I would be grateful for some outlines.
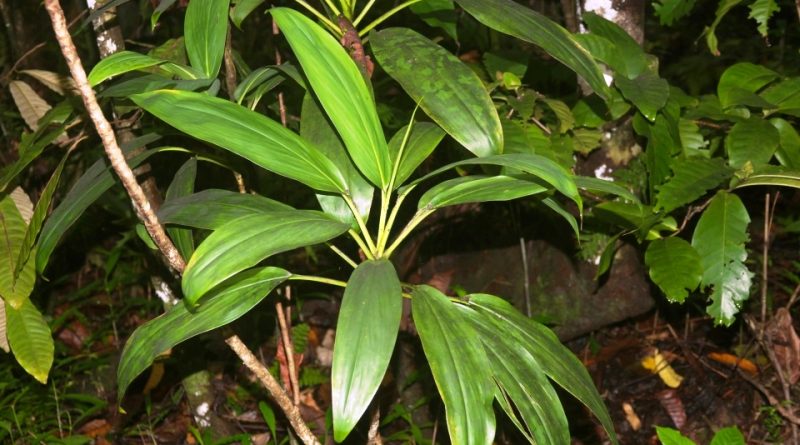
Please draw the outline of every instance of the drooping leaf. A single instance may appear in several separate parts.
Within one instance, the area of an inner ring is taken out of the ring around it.
[[[745,245],[748,238],[747,229],[750,219],[747,210],[736,195],[720,190],[700,218],[693,234],[692,245],[700,255],[703,268],[702,287],[712,287],[711,302],[706,311],[715,318],[715,323],[730,326],[744,301],[748,299],[752,274],[744,263],[747,257]]]
[[[19,277],[21,273],[26,267],[31,269],[31,271],[35,271],[35,261],[29,261],[35,245],[51,203],[52,198],[69,154],[68,152],[62,159],[48,181],[45,187],[42,191],[31,216],[27,226],[24,239],[20,247],[15,266],[14,273],[15,280]]]
[[[66,195],[62,201],[53,211],[46,220],[41,230],[35,255],[36,261],[36,272],[41,274],[47,266],[51,254],[62,237],[87,208],[115,183],[115,178],[104,159],[100,159],[87,169]],[[134,168],[152,155],[160,151],[160,149],[150,149],[128,160],[129,167]],[[137,146],[147,143],[153,139],[142,139]]]
[[[546,17],[511,0],[457,0],[455,1],[480,22],[489,27],[501,32],[534,44],[540,47],[556,59],[574,71],[585,80],[597,95],[605,99],[609,97],[609,89],[604,80],[601,69],[594,61],[586,49],[579,45],[571,33]]]
[[[373,200],[374,188],[361,174],[354,164],[331,123],[322,112],[318,105],[310,95],[306,94],[302,105],[300,129],[300,135],[320,149],[336,166],[344,177],[349,191],[349,195],[356,207],[362,220],[366,222],[368,219]],[[340,195],[317,194],[317,198],[324,211],[339,220],[348,224],[352,227],[357,227],[357,222],[351,210],[344,199]]]
[[[40,313],[30,300],[26,300],[19,308],[15,308],[9,304],[5,306],[7,335],[10,347],[20,365],[31,375],[42,384],[46,383],[53,362],[54,352],[54,345],[49,326]]]
[[[488,358],[472,326],[448,298],[437,290],[428,285],[415,286],[412,295],[412,310],[414,321],[436,384],[445,406],[448,429],[452,443],[460,445],[486,445],[493,441],[495,430],[495,418],[492,406],[494,394],[492,378],[487,364]]]
[[[624,70],[620,74],[630,79],[635,79],[645,72],[648,66],[648,62],[645,54],[641,47],[625,30],[615,23],[606,19],[599,15],[588,11],[583,13],[582,19],[588,26],[591,33],[601,36],[609,40],[622,56]]]
[[[165,194],[165,202],[191,195],[194,190],[195,181],[197,172],[197,159],[193,156],[183,164],[176,173],[172,181]],[[173,227],[166,230],[168,234],[181,254],[182,258],[190,258],[194,250],[194,241],[191,229]]]
[[[204,74],[205,78],[216,78],[222,62],[223,55],[228,25],[228,12],[230,0],[193,0],[187,7],[184,22],[184,32],[186,52],[192,67],[197,69]]]
[[[392,356],[402,313],[402,289],[394,267],[387,259],[364,261],[356,268],[348,281],[343,297],[338,319],[331,374],[333,424],[335,441],[340,442],[349,434],[368,407],[382,382]]]
[[[673,22],[689,14],[695,5],[696,0],[656,0],[653,4],[654,10],[659,19],[661,25],[671,26]]]
[[[775,154],[776,158],[783,166],[797,170],[800,170],[800,135],[791,123],[781,118],[772,118],[769,122],[777,128],[780,136],[780,141],[779,146]]]
[[[43,99],[25,82],[15,80],[8,83],[9,90],[16,106],[27,125],[33,130],[37,130],[39,121],[52,107]]]
[[[239,272],[255,265],[269,256],[297,248],[324,242],[348,230],[349,226],[338,221],[320,212],[297,210],[245,216],[222,225],[200,244],[189,261],[183,275],[182,286],[184,297],[190,305],[196,304],[198,300],[215,286]]]
[[[750,105],[757,106],[763,103],[759,101],[759,97],[755,93],[768,84],[780,77],[777,73],[760,65],[745,62],[741,62],[733,65],[726,69],[723,73],[718,84],[717,91],[720,103],[724,109],[736,105]]]
[[[726,166],[724,160],[720,158],[704,159],[676,159],[672,166],[673,176],[665,183],[657,187],[658,192],[654,208],[668,213],[703,196],[706,192],[718,186],[732,175],[732,169]]]
[[[737,122],[731,129],[725,139],[725,143],[728,154],[729,162],[732,167],[741,168],[748,161],[754,166],[766,164],[770,161],[780,142],[780,134],[776,128],[767,121],[758,117],[751,117],[750,119]]]
[[[498,332],[505,332],[505,326],[497,322],[494,317],[467,307],[457,306],[462,314],[469,320],[482,342],[488,359],[487,363],[501,392],[496,397],[505,411],[532,443],[541,444],[570,444],[570,438],[567,419],[558,396],[534,355],[514,336],[498,335]],[[506,397],[514,404],[514,408],[504,402]],[[518,411],[521,422],[517,418]]]
[[[768,22],[772,15],[780,10],[780,8],[774,0],[756,0],[749,5],[750,12],[748,18],[754,19],[758,24],[758,30],[762,37],[767,37],[768,33]]]
[[[649,274],[654,283],[661,289],[670,301],[683,303],[689,292],[695,290],[701,281],[703,273],[700,255],[687,241],[676,237],[670,237],[652,241],[648,247],[645,256],[645,262],[649,268]]]
[[[274,67],[262,67],[254,70],[238,84],[234,92],[233,99],[239,104],[241,104],[245,97],[252,91],[266,82],[273,81],[277,83],[283,80],[281,72]]]
[[[655,120],[657,112],[665,105],[669,97],[670,88],[668,82],[650,71],[646,71],[631,80],[624,77],[616,77],[615,83],[625,98],[633,103],[637,108],[646,118],[652,122]]]
[[[247,16],[260,5],[266,1],[264,0],[238,0],[232,8],[230,13],[231,19],[237,28],[241,29],[241,24]]]
[[[77,94],[77,86],[71,77],[51,71],[35,69],[29,69],[25,70],[21,70],[20,73],[28,75],[34,78],[49,89],[62,96],[65,96],[71,94]]]
[[[495,155],[481,158],[476,158],[459,161],[449,164],[434,171],[423,177],[409,183],[406,187],[416,184],[453,168],[468,165],[495,165],[512,168],[533,175],[551,185],[582,208],[582,201],[572,176],[567,170],[545,157],[533,154],[514,154]]]
[[[411,175],[415,170],[433,151],[443,138],[445,133],[439,126],[429,122],[413,122],[411,130],[399,161],[397,159],[402,145],[409,126],[405,126],[398,130],[388,143],[393,165],[399,163],[397,167],[397,175],[395,179],[395,188],[400,187]]]
[[[202,300],[202,305],[190,312],[185,304],[178,304],[169,309],[166,313],[142,325],[134,331],[124,347],[117,371],[118,399],[121,400],[127,388],[134,379],[152,364],[155,358],[167,350],[195,336],[228,324],[245,314],[253,308],[275,288],[289,277],[290,273],[280,268],[266,267],[242,272],[215,289]]]
[[[245,194],[219,189],[208,189],[200,192],[166,201],[159,210],[157,214],[161,222],[193,227],[214,230],[226,223],[241,217],[256,214],[279,211],[293,211],[292,207],[259,195]]]
[[[544,373],[587,407],[600,421],[614,444],[617,440],[612,421],[586,369],[574,354],[562,344],[551,330],[537,322],[523,315],[506,301],[494,296],[483,294],[470,294],[469,299],[469,306],[486,316],[494,320],[504,333],[520,343],[537,361]]]
[[[598,281],[611,267],[618,248],[618,240],[625,232],[621,232],[614,235],[609,238],[599,257],[597,264],[597,269],[594,276],[594,280]]]
[[[314,93],[337,130],[354,162],[367,179],[374,184],[382,188],[388,185],[391,168],[391,163],[386,142],[371,92],[357,66],[338,41],[325,30],[298,12],[287,8],[272,8],[271,14],[288,41],[299,61]]]
[[[579,238],[580,234],[580,230],[577,222],[575,216],[564,208],[564,207],[552,198],[548,197],[541,200],[542,204],[549,208],[564,219],[569,225],[572,229],[577,239]]]
[[[27,224],[11,193],[0,198],[0,295],[7,305],[8,309],[13,308],[20,310],[28,299],[34,286],[36,277],[34,268],[30,265],[23,266],[16,277],[15,274],[15,265],[24,241]],[[17,191],[24,193],[19,187]]]
[[[578,188],[585,191],[597,194],[611,194],[622,198],[633,203],[638,203],[641,201],[632,192],[623,186],[615,182],[604,180],[599,178],[584,176],[574,176],[574,180]]]
[[[716,56],[720,55],[718,48],[718,40],[715,32],[717,27],[724,17],[731,9],[739,4],[743,0],[720,0],[715,13],[715,18],[711,25],[704,30],[707,45],[711,53]]]
[[[800,117],[800,81],[800,77],[794,77],[782,81],[774,85],[767,88],[761,93],[761,97],[769,103],[774,104],[775,108],[769,111],[769,113],[774,113],[778,112],[791,115],[796,117]]]
[[[458,19],[458,15],[455,10],[453,0],[427,0],[427,1],[415,3],[410,6],[410,10],[424,21],[428,25],[435,28],[440,28],[456,41],[458,40],[457,27]]]
[[[377,60],[387,73],[400,83],[403,88],[437,124],[472,153],[479,157],[503,153],[503,136],[499,118],[491,99],[478,76],[459,59],[427,38],[407,28],[391,28],[371,34],[370,41]]]
[[[736,188],[752,186],[777,186],[795,188],[800,188],[800,171],[788,171],[778,168],[767,168],[766,171],[755,173],[740,181],[736,184]]]
[[[317,148],[271,119],[228,101],[203,94],[184,91],[160,90],[141,94],[130,97],[135,103],[165,122],[194,137],[219,146],[243,157],[266,169],[303,183],[318,190],[337,193],[347,191],[345,180],[334,164]]]
[[[151,16],[151,29],[155,29],[155,28],[162,13],[175,3],[178,0],[160,0],[159,4],[155,8]]]
[[[146,55],[130,51],[123,50],[115,53],[103,59],[95,65],[88,75],[89,84],[93,87],[112,77],[133,71],[140,70],[165,63],[166,61]]]
[[[435,209],[447,206],[468,203],[495,201],[506,201],[538,194],[545,192],[549,189],[536,182],[521,176],[488,176],[472,175],[444,181],[429,189],[420,199],[418,203],[419,208]]]

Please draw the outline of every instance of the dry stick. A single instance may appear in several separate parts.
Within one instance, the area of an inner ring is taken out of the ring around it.
[[[764,202],[764,217],[763,232],[762,255],[762,277],[760,289],[761,303],[761,323],[763,327],[766,322],[767,309],[768,277],[768,259],[769,247],[770,225],[770,194],[766,192]]]
[[[299,387],[294,357],[294,350],[290,332],[290,322],[289,307],[285,311],[281,301],[276,301],[276,310],[280,333],[286,359],[286,364],[288,369],[289,379],[289,384],[291,391],[294,405],[299,405]],[[291,296],[290,286],[285,287],[287,301]]]
[[[383,445],[383,440],[380,434],[379,428],[380,426],[380,405],[376,403],[371,417],[370,424],[367,437],[367,445]]]
[[[164,231],[118,146],[113,130],[100,109],[93,91],[89,85],[84,70],[69,32],[63,10],[57,0],[45,0],[45,7],[50,17],[55,35],[74,80],[79,90],[88,113],[100,137],[112,166],[123,184],[140,218],[159,249],[176,271],[181,272],[185,269],[185,262]],[[308,445],[319,445],[319,442],[304,422],[297,407],[291,401],[267,369],[242,342],[237,336],[233,335],[225,341],[236,353],[242,361],[259,379],[282,410],[302,441]]]
[[[279,91],[277,95],[281,122],[284,127],[288,126],[287,125],[287,113],[284,100],[283,92]],[[275,61],[276,65],[281,65],[282,59],[280,52],[276,43],[274,52],[275,56]],[[272,29],[273,37],[277,37],[280,33],[277,23],[273,19],[272,25]]]
[[[225,83],[229,98],[233,101],[236,87],[236,70],[232,52],[232,37],[230,27],[228,27],[225,45],[223,54],[223,58],[225,69]],[[246,193],[246,188],[242,174],[236,171],[233,171],[233,175],[240,193]]]

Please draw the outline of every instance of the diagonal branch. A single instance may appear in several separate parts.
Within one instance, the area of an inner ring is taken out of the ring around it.
[[[113,129],[105,117],[87,80],[86,74],[68,29],[64,14],[58,0],[44,0],[45,8],[50,16],[54,32],[72,76],[80,92],[83,102],[101,140],[112,167],[119,177],[129,196],[138,215],[161,252],[167,259],[171,267],[181,274],[185,270],[186,263],[165,232],[128,164],[117,142]],[[308,445],[319,445],[318,441],[306,425],[298,409],[265,367],[236,335],[232,335],[226,341],[243,362],[259,379],[282,410],[302,441]]]

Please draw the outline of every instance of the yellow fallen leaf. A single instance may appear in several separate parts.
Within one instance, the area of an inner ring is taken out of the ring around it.
[[[667,386],[671,388],[678,388],[684,378],[675,371],[661,353],[656,349],[654,349],[653,353],[645,357],[641,362],[643,367],[658,375]]]

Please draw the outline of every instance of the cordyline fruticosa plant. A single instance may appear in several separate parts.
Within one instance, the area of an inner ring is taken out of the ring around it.
[[[532,153],[504,153],[503,132],[496,109],[480,78],[456,57],[418,33],[405,28],[373,29],[406,3],[356,31],[374,2],[355,13],[355,2],[325,2],[336,22],[313,10],[317,22],[287,7],[268,10],[291,47],[300,69],[287,65],[255,69],[237,86],[231,101],[217,97],[230,8],[229,0],[192,0],[186,10],[184,40],[189,66],[125,50],[103,60],[88,75],[93,88],[116,76],[141,70],[149,73],[125,78],[100,90],[100,96],[126,99],[179,131],[245,158],[260,167],[308,186],[316,193],[322,211],[297,209],[266,197],[217,189],[193,192],[198,163],[194,157],[177,171],[158,215],[183,256],[189,259],[181,280],[184,302],[137,329],[126,344],[118,370],[119,394],[163,352],[192,337],[227,324],[244,315],[286,280],[306,280],[344,287],[332,368],[332,415],[335,440],[344,440],[368,408],[387,370],[398,333],[403,297],[411,299],[414,322],[446,410],[448,428],[453,444],[491,444],[495,431],[495,399],[530,442],[569,444],[567,420],[551,380],[570,392],[597,416],[614,441],[612,422],[585,369],[548,328],[520,314],[507,301],[480,293],[453,300],[430,286],[402,285],[389,258],[416,227],[439,208],[458,204],[535,197],[577,226],[573,217],[560,206],[557,196],[567,197],[579,210],[583,204],[572,174],[551,160]],[[459,5],[487,26],[537,44],[577,72],[604,98],[608,91],[596,62],[564,29],[536,13],[507,0],[461,0]],[[34,233],[17,271],[17,283],[35,271],[42,273],[58,240],[88,205],[113,184],[113,178],[101,160],[80,179],[41,228],[51,192],[28,227]],[[400,84],[431,120],[413,120],[389,138],[384,134],[365,64],[356,64],[337,38],[356,43],[370,31],[368,45],[380,67]],[[5,292],[10,322],[22,311],[24,328],[8,325],[12,348],[23,367],[41,379],[46,378],[53,346],[44,322],[26,296],[10,299]],[[354,270],[346,283],[326,277],[305,275],[268,264],[277,253],[326,242]],[[305,88],[299,135],[254,110],[263,94],[284,78],[292,78]],[[412,180],[413,173],[447,134],[474,155]],[[409,221],[400,221],[400,207],[420,183],[426,186]],[[334,244],[341,235],[356,241],[365,260],[356,263]],[[161,151],[189,151],[178,147],[149,148],[128,160],[132,167]],[[157,134],[146,134],[122,148],[129,150],[158,141]],[[439,175],[457,168],[472,173],[430,185]],[[238,24],[247,14],[249,2],[238,2],[231,15]],[[22,159],[14,170],[4,171],[4,188],[30,160]],[[71,111],[65,104],[63,113],[39,124],[67,122]],[[211,231],[195,249],[193,229]],[[4,199],[4,214],[19,213],[12,200]],[[50,141],[38,133],[29,139],[43,147]],[[39,331],[25,340],[15,333]],[[22,237],[10,250],[19,253]],[[25,229],[21,216],[15,227]]]

